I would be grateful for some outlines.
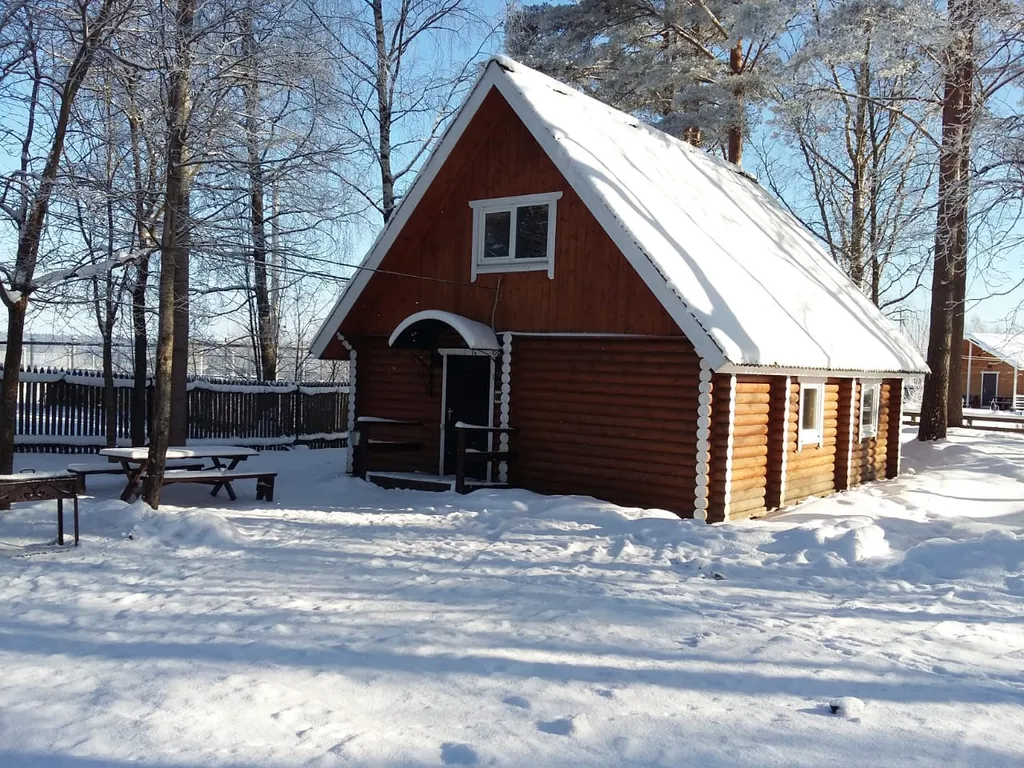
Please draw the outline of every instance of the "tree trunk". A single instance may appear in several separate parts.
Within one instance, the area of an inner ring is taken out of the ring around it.
[[[176,270],[182,259],[182,252],[186,250],[189,224],[189,200],[184,156],[187,140],[192,34],[197,0],[178,0],[176,11],[176,46],[168,93],[168,118],[170,125],[167,154],[165,207],[161,261],[158,344],[157,348],[152,437],[149,453],[149,464],[143,490],[144,500],[155,509],[159,504],[170,434],[172,377],[173,373],[176,308],[175,302]]]
[[[3,376],[0,385],[0,449],[0,474],[9,474],[13,472],[15,438],[17,418],[18,398],[27,302],[27,297],[23,296],[19,300],[8,307],[8,323]]]
[[[727,152],[728,160],[738,166],[742,166],[743,144],[743,120],[745,105],[742,89],[737,86],[734,91],[737,112],[737,118],[734,124],[728,127],[728,147]],[[740,75],[743,70],[743,42],[740,38],[730,51],[730,70],[732,75]]]
[[[378,149],[381,175],[382,197],[382,212],[385,223],[389,221],[395,209],[394,180],[391,162],[392,149],[391,145],[392,107],[390,90],[391,78],[390,66],[384,22],[382,0],[372,0],[372,8],[374,20],[376,53],[377,54],[376,85],[378,109]]]
[[[959,355],[961,350],[953,348],[956,272],[965,263],[968,219],[968,180],[965,172],[969,163],[972,114],[974,9],[972,0],[949,0],[949,28],[954,35],[946,54],[935,246],[928,352],[928,362],[931,372],[925,377],[918,440],[937,440],[946,438],[949,412],[949,395],[953,386],[959,398],[959,380],[953,382],[950,377],[952,353]]]
[[[250,220],[254,274],[254,291],[256,303],[256,332],[258,339],[258,377],[267,381],[276,380],[278,364],[278,344],[268,279],[265,207],[265,189],[261,149],[259,112],[260,108],[259,87],[252,13],[247,11],[242,18],[242,50],[246,65],[246,76],[243,82],[244,99],[246,107],[245,124],[247,144],[250,190]]]
[[[948,426],[963,427],[963,388],[962,384],[963,362],[963,341],[964,337],[968,255],[970,144],[973,127],[973,95],[971,87],[965,90],[965,108],[968,112],[968,124],[965,129],[966,146],[961,153],[958,180],[961,186],[962,208],[959,212],[961,232],[954,242],[956,248],[953,259],[953,279],[951,291],[951,351],[947,406]],[[973,59],[968,64],[973,79]]]
[[[146,256],[141,259],[138,265],[136,281],[132,293],[133,355],[133,388],[131,408],[131,439],[133,447],[145,445],[148,431],[147,426],[148,409],[147,403],[148,365],[148,337],[146,317],[146,294],[148,286],[149,266],[150,257]]]
[[[102,340],[103,393],[103,404],[105,419],[105,426],[106,448],[116,447],[117,439],[117,414],[116,391],[114,386],[113,365],[113,346],[112,342],[113,322],[109,322],[103,333]]]
[[[171,418],[169,440],[169,445],[185,445],[188,433],[188,401],[187,388],[189,365],[189,339],[190,323],[189,290],[190,276],[189,269],[190,255],[189,230],[190,194],[187,175],[184,171],[183,187],[179,208],[178,233],[175,247],[174,320],[171,385]]]

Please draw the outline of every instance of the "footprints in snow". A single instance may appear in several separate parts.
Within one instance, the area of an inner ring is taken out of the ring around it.
[[[589,724],[585,715],[581,714],[547,720],[536,720],[535,725],[537,731],[554,736],[565,737],[584,735],[590,731]],[[477,766],[482,764],[482,758],[472,745],[458,742],[446,742],[440,745],[441,761],[444,766]],[[518,695],[508,695],[501,702],[511,708],[525,712],[532,711],[532,704],[529,699]],[[610,689],[596,689],[594,693],[603,698],[612,699],[616,697],[615,691]]]
[[[459,743],[449,742],[441,745],[441,759],[444,766],[475,766],[479,764],[480,759],[477,753],[470,745]]]

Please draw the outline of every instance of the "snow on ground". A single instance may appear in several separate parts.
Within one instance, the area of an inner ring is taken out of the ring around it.
[[[381,490],[343,476],[341,451],[268,452],[249,462],[281,471],[274,504],[255,503],[252,482],[239,484],[240,501],[212,500],[201,487],[172,486],[160,511],[117,503],[118,477],[89,478],[81,548],[57,551],[37,545],[55,535],[52,504],[18,506],[0,520],[0,765],[56,768],[333,765],[668,766],[1020,766],[1024,757],[1024,437],[964,430],[946,444],[908,444],[904,478],[807,503],[765,521],[707,527],[655,511],[626,509],[584,498],[543,497],[519,491],[435,494]],[[68,457],[21,455],[18,468],[57,469]]]

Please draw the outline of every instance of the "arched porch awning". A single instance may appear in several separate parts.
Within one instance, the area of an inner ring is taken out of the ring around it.
[[[411,315],[400,323],[389,338],[389,346],[397,348],[416,349],[436,349],[439,338],[447,331],[453,330],[461,337],[468,349],[492,351],[499,351],[501,347],[493,330],[484,324],[454,313],[438,310],[424,310]]]

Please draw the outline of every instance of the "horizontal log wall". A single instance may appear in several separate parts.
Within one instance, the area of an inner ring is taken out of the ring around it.
[[[727,519],[727,502],[729,459],[728,440],[731,429],[731,390],[733,379],[730,375],[715,375],[712,379],[712,392],[710,438],[708,515],[707,522],[720,522]]]
[[[835,468],[838,425],[839,379],[828,379],[825,388],[823,436],[822,445],[798,448],[799,402],[800,385],[798,380],[794,378],[791,383],[790,391],[788,444],[784,503],[788,505],[813,495],[824,495],[835,491]]]
[[[699,360],[688,340],[623,338],[514,336],[511,355],[510,426],[516,430],[512,440],[517,456],[509,471],[511,484],[541,493],[590,495],[624,505],[663,508],[684,516],[693,515],[696,466],[696,435],[698,403]]]
[[[781,470],[781,455],[769,457],[769,429],[771,409],[771,394],[773,377],[737,376],[736,384],[731,466],[727,515],[729,520],[743,519],[763,514],[767,511],[767,496],[768,476],[771,471],[777,475]]]
[[[863,383],[857,380],[853,417],[854,441],[850,465],[850,486],[886,477],[886,468],[888,459],[889,435],[891,412],[892,387],[889,381],[883,381],[880,387],[878,428],[876,437],[860,439],[859,431],[860,407]]]
[[[782,505],[788,438],[790,430],[789,417],[790,378],[781,376],[770,377],[770,392],[769,396],[770,410],[767,441],[768,449],[768,469],[766,479],[765,497],[767,509],[775,509]]]
[[[903,395],[903,382],[899,379],[889,379],[884,383],[888,388],[888,396],[883,398],[888,405],[887,421],[886,478],[894,478],[899,475],[901,458],[902,399]]]
[[[363,337],[353,342],[357,353],[357,383],[355,395],[357,416],[370,416],[422,422],[425,426],[421,428],[375,424],[371,426],[371,439],[423,442],[423,448],[420,452],[391,454],[373,453],[371,460],[371,469],[399,471],[422,471],[434,474],[438,472],[442,386],[442,367],[432,363],[431,354],[390,348],[384,337]]]
[[[858,429],[860,386],[856,379],[842,379],[839,383],[837,437],[835,469],[835,490],[844,490],[858,482],[853,473],[854,466],[853,454],[861,450],[860,444],[856,442],[859,436]]]

